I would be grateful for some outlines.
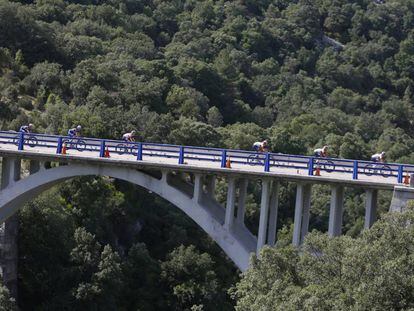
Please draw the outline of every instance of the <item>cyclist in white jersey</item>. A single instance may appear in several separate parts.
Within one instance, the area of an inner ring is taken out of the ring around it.
[[[319,148],[314,150],[314,156],[317,157],[327,157],[328,153],[327,154],[328,146],[323,146],[323,148]]]
[[[125,133],[122,137],[122,139],[128,142],[133,142],[135,141],[134,137],[136,132],[134,130],[129,133]]]
[[[371,156],[371,161],[376,162],[385,162],[385,154],[386,156],[385,152],[380,152],[382,153],[377,153]]]
[[[265,152],[269,151],[268,141],[266,140],[265,140],[261,142],[255,142],[252,147],[254,151],[259,152]]]

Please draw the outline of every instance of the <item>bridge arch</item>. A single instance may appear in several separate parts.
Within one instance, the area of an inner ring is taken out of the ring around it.
[[[222,249],[242,272],[248,268],[250,254],[255,251],[257,240],[244,225],[235,223],[233,228],[229,229],[224,226],[225,210],[212,198],[203,193],[202,200],[196,200],[177,185],[171,185],[167,180],[167,172],[163,172],[161,179],[155,178],[141,171],[121,166],[111,166],[72,164],[48,169],[43,169],[21,180],[12,183],[0,192],[0,224],[20,209],[24,204],[50,188],[66,180],[79,176],[106,176],[130,182],[153,192],[176,206],[201,227]]]

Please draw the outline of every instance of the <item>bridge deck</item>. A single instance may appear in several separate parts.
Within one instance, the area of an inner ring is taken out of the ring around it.
[[[0,156],[15,156],[43,161],[74,162],[81,162],[85,164],[116,165],[131,166],[131,168],[149,168],[181,170],[206,173],[227,174],[247,175],[251,178],[276,177],[297,182],[336,183],[349,186],[391,190],[398,184],[396,176],[391,176],[385,177],[378,175],[368,176],[364,174],[359,174],[358,179],[353,179],[352,170],[345,172],[332,171],[332,172],[321,171],[321,176],[309,176],[307,167],[299,168],[293,165],[290,166],[288,161],[282,166],[270,166],[269,172],[265,172],[262,165],[248,165],[239,161],[231,161],[231,168],[221,168],[220,157],[214,160],[201,158],[199,159],[185,159],[184,164],[178,164],[178,159],[172,155],[168,157],[168,152],[156,154],[156,152],[150,155],[143,155],[142,161],[138,161],[136,156],[132,154],[119,154],[115,152],[110,152],[110,158],[103,158],[99,156],[99,150],[88,150],[80,151],[73,149],[69,149],[65,155],[59,154],[52,148],[39,145],[33,147],[25,146],[25,150],[18,150],[17,146],[13,144],[0,144]]]

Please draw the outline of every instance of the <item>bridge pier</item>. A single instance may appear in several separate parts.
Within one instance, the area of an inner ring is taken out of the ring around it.
[[[15,214],[8,218],[0,227],[0,258],[1,274],[3,283],[9,290],[12,296],[17,300],[17,273],[18,269],[17,265],[18,259],[18,246],[17,248],[19,221],[18,214]],[[2,157],[1,189],[11,186],[20,179],[21,162],[19,159]]]
[[[365,210],[365,220],[364,229],[368,229],[372,226],[376,219],[377,207],[378,190],[374,189],[366,189]]]
[[[228,180],[228,186],[227,197],[225,215],[225,221],[224,225],[227,230],[231,229],[233,225],[234,221],[235,202],[236,196],[236,181],[234,177],[229,177]]]
[[[258,255],[261,249],[265,244],[266,242],[267,225],[268,223],[269,201],[269,198],[270,180],[266,179],[262,179],[262,190],[261,201],[260,216],[258,233],[257,248],[257,253]]]
[[[195,174],[194,177],[194,184],[193,199],[196,203],[200,203],[202,198],[203,192],[203,176],[200,174]]]
[[[332,186],[331,197],[330,213],[329,218],[329,224],[328,233],[330,237],[336,237],[341,235],[342,231],[343,206],[344,200],[344,187],[337,185]]]
[[[207,194],[213,198],[215,197],[215,193],[216,177],[215,175],[210,175],[206,177],[206,190]]]
[[[29,166],[29,170],[30,174],[33,174],[37,172],[41,169],[41,165],[39,161],[31,160],[30,161]]]
[[[236,221],[240,224],[244,224],[246,202],[248,179],[243,179],[239,180],[239,194],[237,208],[237,216]]]
[[[276,241],[277,217],[278,212],[279,194],[279,181],[262,180],[262,190],[261,205],[259,226],[257,248],[257,253],[258,255],[261,249],[264,245],[274,246]]]
[[[392,212],[402,212],[405,208],[409,200],[414,200],[414,188],[401,186],[395,186],[394,189],[393,196],[390,207],[389,211]]]
[[[275,246],[276,241],[277,221],[278,212],[279,198],[279,191],[280,185],[278,181],[273,181],[272,190],[270,200],[270,205],[269,222],[268,231],[267,244],[270,246]]]
[[[304,238],[308,232],[309,220],[310,209],[311,197],[311,184],[306,184],[298,183],[297,186],[294,222],[294,229],[292,243],[296,247],[300,246]]]

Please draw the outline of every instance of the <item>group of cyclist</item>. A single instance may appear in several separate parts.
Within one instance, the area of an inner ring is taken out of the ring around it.
[[[82,129],[81,125],[79,125],[75,127],[68,130],[67,134],[69,138],[80,137]],[[123,134],[122,139],[128,142],[134,142],[135,140],[135,134],[136,132],[134,130],[130,132]],[[22,125],[19,130],[19,132],[25,133],[27,134],[32,132],[35,126],[31,123],[27,125]]]
[[[269,152],[269,144],[267,140],[258,141],[253,144],[252,149],[257,152]],[[328,146],[324,145],[322,148],[318,148],[314,150],[314,156],[318,158],[328,157]],[[81,131],[82,129],[81,124],[75,127],[68,130],[67,135],[71,138],[77,137],[81,136]],[[371,161],[376,162],[385,162],[385,158],[386,154],[383,150],[382,152],[371,155]],[[135,142],[135,135],[137,133],[133,130],[129,132],[122,135],[122,140],[129,142]],[[30,133],[34,130],[34,125],[30,123],[30,124],[21,126],[19,131],[25,133]]]
[[[263,140],[265,141],[259,141],[254,143],[252,147],[253,150],[257,152],[269,152],[269,145],[267,140]],[[314,156],[317,158],[321,158],[328,157],[328,146],[324,145],[322,148],[318,148],[314,150]],[[382,151],[382,152],[374,154],[371,157],[371,161],[376,162],[383,162],[383,164],[386,160],[386,155],[384,151]]]

